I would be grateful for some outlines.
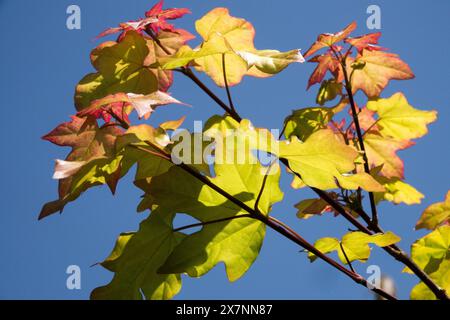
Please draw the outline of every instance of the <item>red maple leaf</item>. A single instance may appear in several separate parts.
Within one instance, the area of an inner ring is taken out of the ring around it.
[[[354,47],[360,52],[364,49],[366,49],[372,51],[379,50],[383,50],[385,49],[377,45],[378,44],[378,40],[381,35],[381,31],[376,33],[372,33],[368,34],[358,37],[351,38],[351,37],[345,39],[344,42],[348,43]]]
[[[157,22],[158,20],[152,17],[149,17],[144,19],[141,18],[137,20],[120,23],[118,27],[109,28],[100,33],[95,39],[98,39],[105,36],[121,32],[118,38],[118,42],[123,39],[128,31],[135,31],[141,34],[146,30],[147,26]]]
[[[320,34],[317,39],[314,43],[307,51],[304,55],[305,58],[313,54],[319,50],[323,48],[335,46],[335,44],[343,40],[348,37],[348,35],[356,29],[356,24],[357,23],[353,22],[341,31],[335,34],[329,33]]]
[[[314,62],[319,64],[317,66],[311,75],[308,82],[308,89],[313,85],[317,83],[321,83],[327,72],[330,71],[335,77],[338,83],[343,81],[343,75],[342,68],[339,61],[332,55],[331,51],[329,51],[324,54],[315,56],[307,62]]]
[[[158,30],[170,31],[174,32],[174,26],[166,21],[168,20],[172,20],[180,18],[186,14],[191,13],[189,9],[185,8],[176,8],[162,9],[164,0],[162,0],[159,2],[148,11],[145,14],[147,18],[151,18],[156,19],[156,22],[150,23],[149,27],[154,33],[158,33]]]
[[[141,34],[145,31],[150,29],[152,31],[157,34],[159,30],[177,32],[172,24],[169,23],[165,20],[172,20],[180,18],[186,14],[190,13],[190,10],[186,8],[176,8],[162,9],[163,4],[163,0],[154,5],[150,10],[145,13],[146,18],[138,18],[140,19],[120,23],[118,27],[114,27],[107,29],[98,35],[96,39],[109,35],[121,32],[118,38],[118,42],[125,36],[126,32],[133,30]]]

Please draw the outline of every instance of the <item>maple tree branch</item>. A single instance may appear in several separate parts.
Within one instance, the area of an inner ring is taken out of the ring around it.
[[[180,227],[173,229],[173,232],[176,232],[191,228],[208,225],[232,220],[242,218],[252,218],[252,215],[250,214],[241,214],[243,215],[238,215],[224,218],[213,220],[202,222],[192,224]]]
[[[409,267],[414,274],[425,283],[438,298],[444,300],[449,300],[449,298],[444,290],[439,287],[427,274],[410,259],[406,253],[399,249],[396,245],[385,247],[383,247],[384,250],[398,261]],[[330,197],[328,195],[325,191],[312,187],[310,187],[318,196],[324,200],[346,219],[358,229],[368,234],[373,234],[370,229],[364,226],[336,201]],[[209,96],[234,119],[239,123],[242,119],[238,113],[233,111],[219,98],[199,79],[195,75],[189,68],[178,70],[178,71],[189,77],[193,82]],[[367,220],[362,216],[367,225],[375,229],[376,232],[382,232],[380,227],[378,225],[374,225],[372,220],[366,215],[368,219]],[[285,159],[280,159],[280,162],[290,169],[288,161]]]
[[[346,268],[331,258],[324,254],[303,238],[299,234],[295,233],[293,234],[287,230],[281,225],[276,222],[273,217],[270,218],[264,217],[265,219],[261,222],[263,222],[274,230],[281,234],[318,257],[349,277],[354,281],[359,284],[371,290],[387,299],[392,300],[397,300],[396,298],[387,292],[382,289],[375,287],[371,285],[360,275]]]
[[[430,277],[427,273],[426,273],[399,247],[395,244],[382,248],[398,261],[402,263],[410,269],[436,296],[438,298],[442,300],[449,300],[449,297],[444,289],[440,288]],[[380,233],[385,233],[383,229],[378,225],[374,225],[369,216],[363,209],[361,209],[356,211],[363,219],[369,226],[370,224],[373,231]]]
[[[200,181],[248,213],[250,218],[258,220],[268,226],[275,231],[312,253],[352,279],[357,283],[364,286],[387,299],[396,300],[396,298],[380,288],[376,288],[371,285],[360,275],[346,268],[331,258],[324,254],[288,226],[273,217],[269,217],[256,210],[251,208],[243,202],[218,186],[207,177],[203,175],[188,165],[182,163],[178,164],[174,164],[182,169],[192,176]],[[170,159],[168,154],[158,146],[150,141],[145,141],[148,145],[156,149],[163,154],[168,155],[165,159],[173,163]]]
[[[276,223],[288,231],[295,236],[298,236],[297,232],[290,227],[290,226],[283,222],[275,218],[276,217],[269,216],[268,219],[275,222]]]
[[[235,112],[236,112],[236,110],[232,101],[232,99],[229,86],[228,83],[226,71],[226,66],[225,53],[222,53],[222,66],[224,78],[224,82],[226,90],[229,103],[229,107]]]

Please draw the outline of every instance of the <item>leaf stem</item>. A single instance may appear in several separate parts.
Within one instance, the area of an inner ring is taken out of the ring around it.
[[[226,71],[226,62],[225,53],[222,53],[222,66],[224,78],[224,82],[226,90],[229,103],[229,107],[235,112],[236,112],[236,110],[233,103],[231,95],[230,90],[228,83]]]
[[[204,84],[192,71],[189,67],[184,67],[186,68],[176,69],[176,71],[180,72],[189,78],[201,89],[211,98],[226,112],[231,116],[237,121],[240,122],[242,119],[238,114],[237,112],[227,105]]]
[[[264,190],[267,180],[268,176],[273,164],[273,161],[268,167],[268,168],[264,177],[263,180],[261,187],[256,200],[255,203],[254,208],[256,211],[260,211],[259,210],[258,206]]]

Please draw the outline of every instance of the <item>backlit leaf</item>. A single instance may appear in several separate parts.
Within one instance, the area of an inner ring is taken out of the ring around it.
[[[327,71],[330,71],[333,75],[337,83],[338,82],[343,82],[344,78],[342,67],[339,61],[333,56],[331,52],[327,52],[327,53],[320,55],[315,56],[307,62],[312,62],[319,63],[315,69],[308,80],[308,84],[307,89],[308,89],[313,85],[317,83],[321,83],[326,75]]]
[[[325,80],[327,81],[323,81],[317,95],[316,100],[317,103],[322,106],[328,101],[334,100],[338,95],[342,95],[342,84],[333,80]]]
[[[449,224],[450,220],[450,190],[446,196],[445,201],[437,203],[431,205],[424,210],[419,220],[416,225],[416,229],[420,229],[425,228],[430,230],[434,229],[440,225],[445,224]]]
[[[75,162],[82,162],[83,166],[72,172],[73,176],[65,176],[59,183],[59,199],[55,201],[48,203],[42,208],[39,218],[41,219],[57,211],[62,211],[67,202],[75,200],[84,190],[94,185],[108,183],[114,192],[117,177],[113,172],[120,170],[120,166],[114,160],[116,159],[115,148],[115,144],[116,138],[122,134],[122,130],[114,126],[99,128],[94,118],[81,118],[73,116],[71,121],[61,124],[42,138],[60,146],[67,146],[73,148],[65,160],[66,161]],[[113,169],[108,165],[113,165]]]
[[[365,49],[360,53],[355,60],[349,57],[347,63],[348,73],[351,74],[351,83],[353,94],[360,89],[370,98],[377,98],[386,86],[390,80],[404,80],[414,78],[414,75],[408,65],[399,58],[398,55],[381,51],[372,51]]]
[[[91,294],[91,298],[105,300],[146,299],[158,300],[171,298],[178,293],[181,288],[181,276],[177,274],[159,274],[157,271],[172,251],[181,241],[186,236],[181,233],[172,231],[172,221],[175,215],[169,211],[158,208],[151,213],[150,217],[141,222],[139,230],[134,233],[121,234],[117,240],[116,246],[110,255],[101,265],[115,274],[112,280],[108,285],[94,289]]]
[[[367,107],[369,110],[376,111],[379,118],[377,122],[380,132],[385,137],[391,137],[398,140],[413,139],[421,137],[428,133],[427,125],[433,122],[437,119],[437,112],[433,110],[431,111],[423,111],[413,108],[402,93],[397,93],[386,99],[379,99],[367,102]]]
[[[417,265],[427,273],[431,273],[437,269],[437,267],[442,261],[450,259],[450,225],[444,225],[437,228],[429,234],[418,240],[411,246],[411,257]],[[407,268],[404,271],[411,273]]]
[[[381,50],[382,48],[378,46],[377,47],[379,37],[381,36],[381,32],[377,32],[375,33],[371,33],[361,36],[353,38],[348,38],[344,40],[347,44],[348,43],[354,47],[360,52],[364,49],[371,50]]]
[[[230,281],[237,280],[247,271],[258,255],[265,233],[265,225],[258,220],[247,218],[241,218],[232,220],[206,225],[198,232],[188,236],[172,253],[160,271],[171,273],[187,273],[191,276],[197,277],[206,273],[219,262],[225,262],[227,275]],[[245,214],[246,212],[223,196],[177,167],[172,167],[167,173],[152,179],[147,191],[156,205],[181,213],[186,213],[203,222]],[[236,162],[220,164],[216,163],[214,168],[215,177],[209,179],[215,184],[247,205],[253,208],[264,178],[267,168],[261,166],[249,153],[247,160],[240,165]],[[283,195],[278,185],[279,181],[280,169],[274,164],[273,171],[267,178],[266,185],[260,201],[258,207],[264,214],[268,214],[272,205],[282,199]]]
[[[442,288],[448,291],[450,288],[449,282],[450,282],[449,266],[450,262],[450,225],[444,225],[437,228],[429,234],[418,240],[411,246],[411,257],[416,264],[423,270]],[[411,291],[411,299],[436,299],[435,295],[421,282]],[[413,273],[408,268],[404,268],[404,272]]]
[[[320,198],[316,199],[306,199],[299,202],[299,203],[295,204],[295,208],[298,210],[296,214],[298,218],[303,219],[307,219],[315,215],[319,215],[326,212],[332,212],[333,210],[329,203],[324,200]],[[332,199],[336,199],[337,194],[333,192],[330,192],[329,195]]]
[[[381,174],[388,178],[404,178],[404,163],[397,154],[397,151],[402,150],[414,145],[413,142],[406,140],[396,140],[389,138],[383,137],[375,133],[368,133],[363,137],[366,152],[370,166],[375,167],[382,165]]]
[[[145,39],[135,32],[133,31],[127,33],[123,40],[119,43],[111,42],[105,43],[94,49],[91,55],[92,63],[98,72],[89,74],[82,79],[76,88],[75,101],[76,106],[79,111],[89,106],[92,101],[118,92],[141,94],[148,94],[158,89],[158,81],[155,75],[144,62],[149,54],[149,50]]]
[[[375,199],[377,203],[383,200],[389,201],[397,204],[404,203],[408,205],[416,204],[420,204],[422,199],[424,198],[424,195],[417,190],[412,186],[405,182],[397,178],[390,178],[390,179],[381,176],[377,176],[376,179],[379,182],[385,187],[386,191],[381,193],[374,193]]]
[[[353,190],[360,188],[370,191],[384,191],[384,188],[369,175],[365,173],[351,173],[355,168],[355,161],[359,155],[357,151],[352,147],[347,145],[343,142],[329,129],[325,129],[314,132],[304,143],[294,138],[289,141],[280,142],[279,151],[279,157],[287,159],[292,170],[300,175],[302,180],[306,185],[324,190],[332,189],[340,187]]]
[[[232,17],[226,8],[215,8],[196,22],[196,29],[204,41],[198,48],[192,49],[187,46],[182,47],[174,56],[168,57],[161,61],[163,68],[172,69],[185,66],[191,63],[200,71],[204,72],[213,79],[216,84],[225,87],[223,67],[223,55],[225,55],[225,67],[228,85],[232,86],[240,82],[244,75],[267,77],[281,71],[290,64],[296,62],[305,62],[298,49],[285,52],[281,52],[277,50],[256,50],[253,43],[255,30],[252,25],[243,19]]]
[[[294,63],[302,63],[305,61],[299,50],[293,50],[286,52],[281,52],[277,50],[257,50],[253,51],[236,51],[235,53],[247,62],[248,69],[255,67],[260,71],[264,73],[271,74],[275,74],[280,72],[286,68],[289,64]]]
[[[446,290],[446,292],[450,292],[450,259],[446,259],[439,265],[439,269],[429,275],[432,280],[442,289]],[[409,297],[413,300],[436,300],[436,297],[432,291],[422,282],[418,283],[412,290]]]
[[[363,262],[367,261],[370,256],[371,250],[369,244],[372,243],[380,247],[383,247],[391,245],[400,241],[400,238],[391,232],[382,233],[371,235],[358,231],[356,232],[350,232],[343,236],[342,240],[335,238],[322,238],[316,241],[314,246],[323,253],[329,253],[334,251],[338,252],[339,259],[345,264],[348,264],[347,257],[350,262],[357,260]],[[318,258],[313,253],[309,252],[308,256],[312,263],[314,261]]]
[[[352,22],[352,23],[339,32],[334,34],[330,33],[326,33],[319,35],[317,39],[313,45],[309,48],[305,54],[305,58],[313,54],[319,50],[325,48],[330,47],[336,43],[341,41],[345,39],[352,32],[356,29],[356,22]]]
[[[312,133],[321,129],[325,129],[328,123],[334,115],[333,109],[324,107],[313,107],[309,108],[305,108],[292,111],[292,114],[285,119],[285,125],[284,133],[287,139],[289,139],[293,136],[297,136],[300,140],[305,141]]]

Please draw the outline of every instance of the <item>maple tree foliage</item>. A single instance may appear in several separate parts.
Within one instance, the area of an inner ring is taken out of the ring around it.
[[[116,41],[104,41],[91,52],[90,59],[95,71],[82,78],[75,89],[75,113],[70,120],[59,125],[42,138],[59,146],[72,148],[66,158],[56,160],[54,178],[59,181],[58,198],[44,205],[39,216],[40,220],[62,210],[94,186],[107,185],[114,195],[119,181],[136,165],[134,184],[143,194],[136,210],[149,212],[135,232],[121,233],[111,253],[100,265],[115,274],[110,283],[95,289],[90,296],[94,299],[170,299],[181,290],[183,276],[200,277],[223,261],[229,281],[234,281],[242,277],[258,257],[268,228],[275,230],[306,250],[311,261],[319,259],[385,298],[396,299],[390,293],[372,286],[353,269],[352,264],[370,259],[371,245],[379,247],[406,266],[404,271],[415,275],[421,280],[410,293],[413,299],[447,299],[450,288],[450,240],[449,236],[450,192],[442,202],[431,205],[424,211],[415,228],[431,230],[412,245],[410,257],[396,246],[402,240],[392,231],[382,231],[376,205],[382,201],[409,205],[421,203],[424,195],[405,181],[406,174],[400,151],[415,145],[415,140],[428,133],[428,126],[437,119],[437,111],[416,109],[401,92],[382,98],[383,91],[391,80],[406,80],[414,77],[410,67],[397,55],[378,45],[381,36],[380,32],[352,37],[357,26],[354,21],[340,32],[321,34],[305,53],[310,62],[317,64],[307,83],[307,89],[320,85],[315,100],[317,105],[294,110],[284,121],[282,135],[276,138],[267,129],[255,127],[249,119],[242,119],[233,105],[229,87],[240,83],[247,76],[266,78],[279,73],[290,65],[306,62],[299,49],[283,52],[273,49],[257,50],[254,44],[255,28],[243,18],[233,17],[226,8],[215,8],[196,21],[195,26],[201,42],[194,47],[186,44],[195,37],[186,30],[176,28],[173,23],[191,11],[185,8],[164,8],[161,0],[145,13],[145,17],[122,23],[101,33],[98,38],[117,34]],[[188,132],[189,139],[208,137],[214,147],[204,142],[186,149],[177,135],[185,117],[151,126],[148,121],[159,106],[183,103],[168,92],[174,80],[173,71],[186,76],[224,109],[226,115],[212,115],[200,132]],[[317,198],[301,198],[295,206],[300,221],[332,212],[337,219],[345,219],[357,229],[343,234],[341,238],[323,237],[309,243],[292,228],[271,216],[273,205],[284,199],[280,178],[283,173],[291,175],[293,189],[309,188],[317,194]],[[205,73],[217,86],[226,88],[229,100],[227,105],[195,76],[194,70]],[[178,214],[188,214],[199,222],[174,229],[173,222]],[[229,130],[239,134],[231,140],[243,142],[243,150],[230,149],[227,143]],[[367,98],[365,105],[357,106],[354,97],[361,90]],[[271,155],[271,163],[263,163],[255,152]],[[184,231],[192,227],[201,227],[200,231],[190,234]],[[229,155],[233,161],[223,162],[217,160]],[[338,261],[328,256],[337,251]],[[183,151],[181,157],[173,157],[179,149]],[[211,165],[204,157],[216,160]],[[370,202],[370,215],[365,208]]]

